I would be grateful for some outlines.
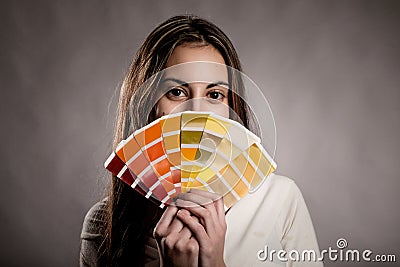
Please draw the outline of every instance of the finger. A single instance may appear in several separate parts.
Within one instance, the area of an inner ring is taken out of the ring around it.
[[[213,200],[214,201],[218,199],[222,198],[222,196],[218,194],[207,191],[194,188],[192,188],[187,192],[190,193],[191,193],[199,195]]]
[[[214,193],[198,189],[197,189],[194,188],[190,189],[188,193],[195,194],[204,197],[209,198],[214,200],[214,204],[216,208],[220,223],[224,224],[225,222],[225,209],[224,205],[223,198],[221,195]]]
[[[174,206],[168,206],[161,217],[154,230],[153,235],[156,239],[162,237],[166,236],[169,227],[171,223],[175,217],[178,210],[178,208]]]
[[[213,199],[199,195],[195,193],[186,193],[179,197],[179,199],[180,199],[192,202],[201,205],[205,208],[209,210],[211,214],[211,217],[217,217],[218,219],[219,223],[223,222],[225,214],[223,208],[223,202],[221,202],[221,198],[220,198],[214,202]],[[222,213],[220,214],[221,213],[217,210],[221,208],[221,207],[219,207],[222,203]],[[190,205],[188,206],[192,206],[194,205]],[[200,191],[202,190],[197,190]]]
[[[170,251],[174,249],[175,245],[179,239],[180,237],[179,233],[172,233],[167,236],[162,238],[161,241],[162,247],[164,251],[164,253]]]
[[[189,211],[200,219],[200,223],[204,226],[208,234],[209,235],[215,234],[214,233],[216,229],[214,221],[215,219],[219,220],[218,219],[215,212],[213,214],[210,210],[198,205],[194,204],[191,202],[180,199],[177,199],[177,204],[181,205],[186,206],[185,210]],[[178,218],[181,219],[181,218],[178,214],[188,217],[188,215],[184,212],[182,212],[184,209],[177,213]]]
[[[214,200],[212,198],[204,197],[204,196],[188,192],[190,193],[187,193],[180,195],[178,199],[180,199],[190,201],[198,204],[204,206],[206,206],[213,203]]]
[[[189,194],[193,194],[207,198],[212,199],[214,202],[215,208],[216,208],[219,215],[225,214],[224,200],[222,195],[194,188],[191,188],[188,192]]]
[[[186,266],[198,266],[199,245],[196,239],[186,239],[180,238],[176,243],[174,249],[177,253],[179,255],[184,255],[185,259],[183,263],[185,267]],[[177,255],[172,255],[175,256]]]
[[[165,258],[165,237],[164,237],[158,242],[159,244],[160,249],[162,257],[163,258]]]
[[[182,238],[189,238],[189,239],[193,237],[193,235],[191,231],[187,226],[183,226],[182,231],[181,229],[180,234],[182,234]],[[182,210],[182,212],[185,212],[192,217],[192,219],[199,223],[200,223],[199,219],[195,216],[191,216],[189,211],[185,210]],[[183,222],[182,223],[183,225]]]
[[[180,232],[179,232],[181,235],[183,239],[189,239],[193,236],[191,231],[190,230],[187,226],[183,226]],[[185,213],[190,216],[190,212],[186,210],[181,210],[181,212]],[[198,218],[194,216],[191,217],[196,220],[198,222],[199,222]],[[179,220],[183,225],[183,223],[177,216],[177,220]]]
[[[181,234],[181,235],[183,239],[190,239],[193,235],[190,229],[186,226],[185,225],[179,233]]]
[[[187,244],[187,248],[188,250],[195,258],[196,259],[198,258],[199,250],[199,244],[195,238],[191,238],[188,242]],[[197,264],[197,262],[195,262],[194,265],[195,267]]]
[[[226,224],[226,222],[225,215],[226,217],[224,203],[223,198],[221,198],[217,200],[216,199],[215,204],[218,216],[221,225],[222,224]]]
[[[175,216],[173,220],[169,226],[167,230],[166,236],[167,235],[174,232],[180,232],[184,226],[184,224]]]
[[[208,243],[209,237],[204,227],[191,216],[184,212],[177,212],[177,217],[183,221],[185,225],[189,228],[195,237],[201,247],[206,247]]]

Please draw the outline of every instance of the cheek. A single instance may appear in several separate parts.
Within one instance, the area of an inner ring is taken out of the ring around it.
[[[169,114],[173,112],[175,113],[177,111],[175,111],[177,107],[180,103],[178,102],[169,100],[166,96],[162,96],[156,105],[157,111],[157,117],[161,117],[161,116]]]
[[[213,110],[212,111],[218,115],[222,116],[226,118],[229,118],[229,111],[230,109],[227,102],[223,101],[222,104],[221,104],[214,106]]]
[[[212,107],[211,111],[212,111],[218,115],[228,118],[229,118],[230,113],[229,110],[230,110],[228,98],[226,96],[220,103],[216,105],[212,105]]]

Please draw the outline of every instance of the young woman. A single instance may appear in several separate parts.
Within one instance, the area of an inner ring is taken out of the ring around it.
[[[177,205],[162,209],[135,191],[114,175],[108,197],[91,208],[85,218],[81,235],[81,247],[80,262],[81,266],[173,266],[281,266],[322,266],[322,263],[295,261],[280,259],[265,259],[270,251],[313,250],[318,254],[318,247],[312,223],[306,206],[300,191],[292,180],[272,173],[256,192],[242,199],[225,213],[221,196],[199,190],[192,190],[175,201]],[[230,40],[217,26],[203,19],[190,15],[171,17],[152,31],[142,45],[133,61],[121,87],[114,143],[114,149],[120,141],[127,138],[134,130],[142,127],[165,114],[169,114],[182,103],[203,99],[217,101],[229,108],[236,114],[245,127],[249,128],[250,115],[248,106],[239,95],[243,95],[239,87],[229,90],[219,84],[193,83],[173,87],[160,95],[156,90],[141,90],[141,85],[155,74],[169,67],[188,62],[205,61],[228,66],[241,72],[240,61]],[[225,116],[229,117],[231,112],[227,112]],[[156,100],[156,105],[150,104]],[[196,109],[194,103],[191,108]]]

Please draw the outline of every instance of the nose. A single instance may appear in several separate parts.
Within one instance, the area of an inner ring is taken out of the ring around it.
[[[190,107],[192,111],[206,111],[205,107],[206,105],[206,100],[204,94],[206,90],[206,84],[202,83],[192,83],[190,84],[191,98],[187,101],[190,101]]]
[[[201,103],[205,100],[199,97],[196,98],[193,98],[189,100],[190,102],[190,106],[192,111],[204,111],[204,103]]]

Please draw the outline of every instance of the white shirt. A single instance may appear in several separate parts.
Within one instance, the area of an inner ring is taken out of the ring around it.
[[[242,199],[231,208],[226,215],[227,229],[225,244],[224,259],[227,266],[291,266],[295,267],[306,266],[323,266],[322,262],[306,261],[292,261],[288,258],[296,258],[297,254],[291,250],[298,250],[300,260],[304,250],[311,250],[315,251],[317,257],[320,255],[318,245],[310,216],[303,197],[299,189],[292,179],[272,173],[264,182],[256,192],[249,194]],[[277,252],[282,249],[288,254],[284,255],[281,251],[280,257],[289,259],[287,262],[279,260]],[[276,251],[271,260],[270,255],[271,249]],[[264,258],[268,255],[266,261],[258,260]]]

